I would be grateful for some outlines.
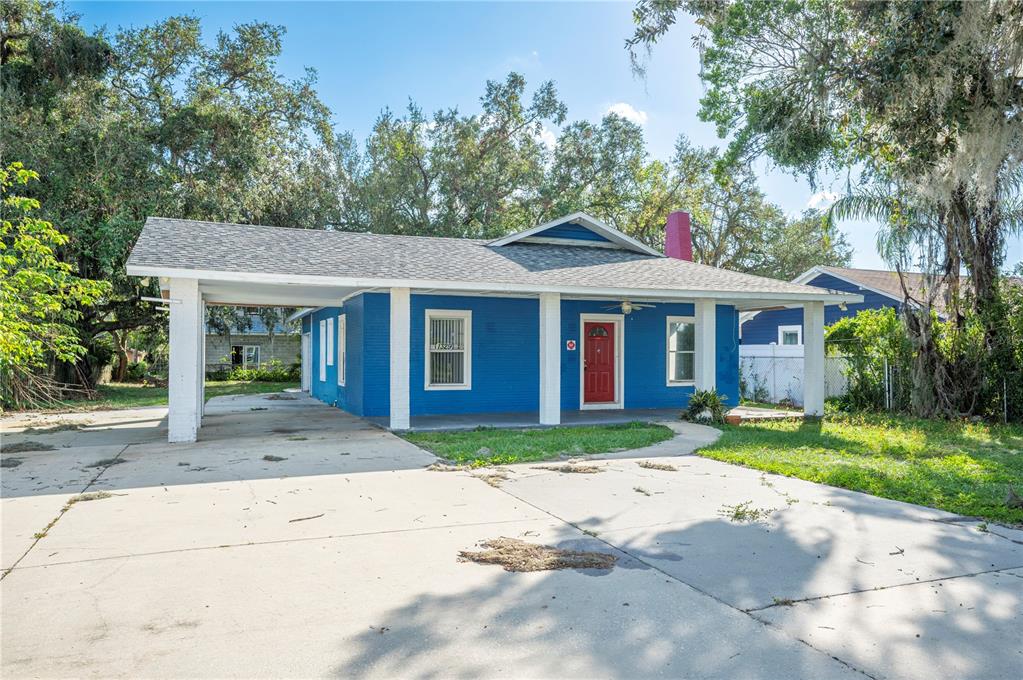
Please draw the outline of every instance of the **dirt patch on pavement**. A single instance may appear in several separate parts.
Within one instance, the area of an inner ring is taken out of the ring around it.
[[[287,458],[268,454],[268,455],[263,456],[262,460],[269,462],[279,462],[287,460]]]
[[[533,469],[559,472],[564,473],[574,473],[593,474],[603,472],[603,468],[598,466],[581,464],[574,464],[568,463],[568,464],[552,466],[534,466]]]
[[[648,469],[664,471],[670,471],[675,472],[679,469],[672,465],[663,463],[658,463],[651,461],[647,461],[638,461],[637,465],[644,469]]]
[[[29,452],[40,451],[50,451],[56,448],[51,444],[35,441],[25,441],[3,446],[3,453],[9,454]]]
[[[41,427],[30,427],[23,430],[22,434],[52,434],[64,431],[76,431],[81,429],[89,422],[81,423],[60,423],[49,426]]]
[[[570,569],[584,569],[588,568],[609,570],[615,566],[618,556],[605,552],[567,550],[544,545],[534,544],[511,538],[501,537],[482,542],[478,545],[484,550],[476,551],[459,551],[459,561],[498,565],[503,567],[505,571],[518,572]]]
[[[277,401],[284,401],[297,400],[297,398],[293,396],[277,394],[272,394],[265,397],[266,400]]]

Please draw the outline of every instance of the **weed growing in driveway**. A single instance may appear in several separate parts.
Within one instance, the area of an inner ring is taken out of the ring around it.
[[[529,543],[518,539],[501,537],[480,543],[481,551],[459,551],[459,561],[468,561],[486,564],[494,564],[502,566],[506,571],[519,572],[568,569],[579,569],[590,568],[607,570],[613,568],[617,560],[617,556],[609,553],[590,551],[565,550],[549,546]]]
[[[756,523],[761,522],[776,510],[772,508],[757,508],[752,505],[752,500],[734,505],[725,505],[719,510],[719,514],[736,523]]]
[[[108,467],[114,465],[125,463],[128,461],[118,458],[111,458],[109,459],[102,459],[86,466],[87,467]]]
[[[30,452],[37,451],[48,451],[56,449],[53,445],[46,443],[35,441],[25,441],[12,444],[10,444],[3,447],[3,452],[9,454]]]
[[[668,464],[643,460],[645,461],[638,461],[637,464],[641,468],[664,471],[670,471],[674,472],[679,470],[675,466]]]
[[[60,423],[49,426],[41,427],[30,427],[24,430],[22,434],[51,434],[64,431],[79,430],[88,422],[83,423]]]
[[[531,469],[560,472],[563,473],[576,473],[593,474],[602,472],[603,468],[598,466],[579,464],[573,464],[572,463],[556,466],[535,466]]]
[[[783,606],[790,607],[795,605],[795,602],[791,599],[787,598],[783,598],[773,597],[773,604],[777,606]]]

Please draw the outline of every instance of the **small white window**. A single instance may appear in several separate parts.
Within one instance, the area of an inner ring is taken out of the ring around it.
[[[691,317],[680,317],[668,316],[667,321],[667,382],[668,386],[693,384],[695,377],[695,319]]]
[[[258,346],[248,345],[244,347],[244,366],[247,368],[258,368],[260,361],[260,347]]]
[[[339,315],[337,319],[337,367],[337,383],[340,387],[345,385],[346,361],[346,319],[345,315]]]
[[[802,327],[799,325],[789,325],[787,326],[779,326],[778,331],[778,344],[781,345],[795,346],[802,345]]]
[[[429,390],[458,389],[471,389],[471,311],[455,310],[427,310],[425,326],[425,388]]]
[[[326,337],[327,333],[326,329],[327,325],[325,320],[320,320],[319,325],[319,379],[322,383],[326,381],[326,360],[327,356],[326,347]]]
[[[334,323],[333,319],[325,319],[327,334],[327,344],[326,348],[327,364],[329,366],[334,366]]]

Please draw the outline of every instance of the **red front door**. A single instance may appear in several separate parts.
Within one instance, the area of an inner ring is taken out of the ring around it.
[[[584,403],[609,403],[615,401],[615,371],[614,322],[585,322],[584,327],[584,365],[583,374],[584,382],[583,397]]]

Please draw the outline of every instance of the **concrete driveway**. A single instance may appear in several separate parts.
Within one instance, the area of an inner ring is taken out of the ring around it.
[[[26,439],[55,443],[54,451],[17,454],[20,466],[3,469],[2,660],[2,677],[111,676],[128,677],[501,676],[1018,678],[1023,662],[1023,532],[992,526],[989,531],[945,513],[761,473],[691,456],[656,459],[676,471],[646,469],[629,459],[596,462],[598,474],[560,473],[525,465],[507,467],[508,479],[495,488],[469,473],[428,471],[432,456],[383,431],[302,397],[283,401],[247,397],[212,400],[202,441],[187,446],[161,443],[161,409],[75,416],[89,422],[85,430],[5,435],[4,446]],[[458,551],[498,536],[617,553],[619,566],[609,572],[573,571],[517,573],[457,560]],[[81,491],[107,491],[101,498],[65,505]],[[738,504],[758,521],[732,521]],[[25,423],[6,421],[7,432]]]

